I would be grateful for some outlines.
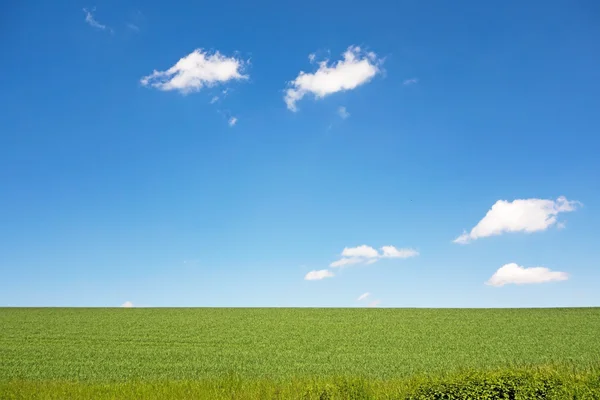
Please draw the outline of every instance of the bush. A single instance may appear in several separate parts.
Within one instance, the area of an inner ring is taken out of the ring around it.
[[[448,381],[426,383],[418,387],[413,394],[408,396],[406,400],[426,400],[479,399],[483,400],[490,399],[506,399],[513,400],[536,399],[560,399],[569,398],[562,380],[556,376],[528,373],[509,373],[505,373],[468,375]]]

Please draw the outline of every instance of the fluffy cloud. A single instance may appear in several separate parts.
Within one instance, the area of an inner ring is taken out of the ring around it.
[[[228,123],[230,127],[234,127],[232,126],[236,125],[237,121],[238,121],[237,117],[231,117],[230,119],[229,117]]]
[[[370,296],[370,294],[371,293],[367,292],[361,295],[357,298],[357,301],[361,301],[366,299],[366,298]]]
[[[332,272],[326,269],[322,269],[324,270],[315,270],[311,271],[306,274],[304,279],[307,280],[321,280],[325,278],[333,277],[334,275]]]
[[[342,257],[356,257],[375,258],[379,256],[379,253],[372,247],[366,245],[363,245],[352,248],[345,247],[342,253]]]
[[[121,307],[128,308],[130,308],[134,306],[132,302],[131,301],[127,301],[121,305]]]
[[[351,248],[345,247],[341,254],[342,258],[329,264],[332,268],[345,266],[355,264],[372,264],[383,258],[409,258],[419,255],[418,251],[411,249],[398,249],[393,246],[382,246],[379,252],[371,246],[362,245]]]
[[[318,63],[319,67],[317,71],[313,73],[308,73],[301,71],[297,77],[289,83],[291,87],[286,90],[284,99],[289,110],[293,111],[297,111],[296,103],[300,100],[307,94],[312,94],[318,99],[323,98],[328,95],[338,92],[350,90],[370,81],[379,71],[382,60],[378,59],[375,53],[371,52],[366,53],[356,46],[350,46],[343,55],[343,59],[329,66],[328,59]],[[309,60],[314,61],[314,55],[310,55]]]
[[[568,279],[569,275],[564,272],[552,271],[544,267],[535,267],[527,268],[520,266],[515,263],[510,263],[499,268],[489,280],[484,284],[499,287],[509,284],[518,284],[516,285],[527,284],[542,283],[556,281],[563,281]]]
[[[85,22],[89,25],[95,28],[102,30],[108,30],[112,32],[112,29],[109,28],[105,25],[98,22],[95,18],[93,14],[95,10],[95,8],[94,7],[91,11],[85,8],[83,8],[83,12],[85,13]]]
[[[483,219],[469,232],[465,232],[453,241],[456,243],[466,244],[479,238],[497,235],[507,232],[526,232],[528,233],[545,230],[551,226],[557,224],[557,215],[562,212],[572,212],[581,204],[576,201],[570,201],[563,197],[559,197],[556,201],[541,199],[518,199],[511,202],[503,200],[497,201],[487,213]]]
[[[154,70],[152,74],[144,77],[140,80],[142,85],[156,88],[160,90],[167,91],[176,90],[184,94],[191,92],[198,91],[204,87],[208,87],[234,80],[248,79],[248,76],[242,74],[245,62],[234,57],[227,57],[217,52],[211,54],[200,49],[197,49],[188,55],[182,58],[173,66],[165,71],[158,71]]]
[[[350,114],[344,106],[340,106],[338,109],[338,115],[343,119],[347,119],[350,115]]]

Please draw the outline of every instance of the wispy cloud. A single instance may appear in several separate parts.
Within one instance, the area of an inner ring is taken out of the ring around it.
[[[154,70],[152,74],[143,77],[140,81],[142,85],[155,88],[164,91],[176,90],[183,94],[199,91],[203,88],[225,83],[234,80],[243,80],[249,77],[243,74],[243,69],[246,64],[243,60],[233,57],[227,57],[218,52],[212,53],[205,52],[201,49],[197,49],[179,60],[175,65],[164,71],[160,71]]]
[[[210,104],[212,104],[216,103],[219,99],[219,97],[218,96],[214,96],[210,101]]]
[[[102,30],[106,30],[112,33],[112,29],[103,24],[102,24],[96,20],[93,13],[97,10],[96,9],[95,7],[90,10],[86,9],[88,8],[83,8],[83,12],[85,13],[85,22],[92,27]]]
[[[357,298],[357,301],[361,301],[366,299],[371,295],[369,294],[371,293],[367,292],[365,293],[364,293]]]
[[[499,268],[489,280],[484,284],[499,287],[509,284],[515,284],[517,285],[543,283],[557,281],[563,281],[569,279],[569,274],[565,272],[553,271],[544,267],[533,267],[527,268],[520,266],[515,263],[510,263]]]
[[[367,305],[370,307],[374,307],[373,308],[378,306],[381,302],[380,300],[375,300],[371,302]]]
[[[403,85],[405,85],[405,86],[417,84],[419,82],[418,78],[410,78],[412,79],[407,79],[403,81]]]
[[[293,111],[297,111],[296,103],[302,99],[306,94],[313,94],[315,98],[320,99],[337,92],[351,90],[370,81],[376,74],[380,72],[380,66],[383,60],[379,59],[375,53],[371,52],[364,52],[359,46],[350,46],[343,55],[343,59],[329,66],[328,59],[318,63],[319,69],[313,73],[308,73],[301,71],[297,77],[289,83],[290,88],[286,90],[284,98],[289,110]],[[314,55],[310,54],[308,59],[314,63]]]
[[[551,200],[531,198],[532,199],[518,199],[513,201],[499,200],[494,204],[481,221],[469,232],[465,232],[453,241],[460,244],[467,244],[474,240],[485,237],[493,236],[509,232],[523,232],[530,233],[539,231],[543,231],[558,223],[557,214],[565,212],[571,212],[577,209],[581,204],[579,201],[569,201],[564,197],[560,197],[555,201]]]
[[[346,248],[342,251],[340,259],[331,263],[330,267],[334,268],[338,267],[342,267],[355,264],[372,264],[381,259],[388,258],[408,258],[417,256],[420,254],[417,250],[409,248],[399,249],[393,246],[382,246],[378,252],[374,247],[362,245],[361,246]]]
[[[379,256],[382,258],[407,258],[414,257],[419,255],[418,251],[414,249],[407,248],[403,249],[398,249],[393,246],[383,246],[381,248],[382,254]]]
[[[128,308],[134,307],[133,303],[131,301],[127,301],[121,305],[121,307]]]
[[[350,115],[350,114],[344,106],[340,106],[338,109],[338,115],[343,119],[347,119]]]
[[[340,267],[342,267],[354,264],[365,263],[366,261],[365,259],[358,257],[354,257],[346,258],[348,257],[344,257],[340,259],[331,263],[330,264],[329,266],[333,268]]]
[[[235,126],[238,120],[237,117],[231,117],[228,121],[229,126],[231,127]]]
[[[144,25],[145,18],[143,14],[140,10],[135,10],[134,12],[130,13],[130,15],[126,24],[126,27],[131,31],[135,33],[139,33],[141,30],[141,26]]]
[[[126,26],[132,31],[136,32],[136,33],[140,32],[140,27],[133,23],[127,23]]]
[[[322,270],[315,270],[311,271],[306,274],[304,279],[307,280],[321,280],[327,278],[333,277],[335,275],[330,270],[324,269]]]

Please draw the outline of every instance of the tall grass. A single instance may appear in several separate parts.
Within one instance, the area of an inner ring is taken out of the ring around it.
[[[409,378],[386,380],[342,377],[278,380],[252,379],[230,376],[217,379],[140,381],[101,383],[61,381],[16,381],[0,382],[0,392],[2,399],[191,399],[221,400],[288,399],[308,400],[343,399],[395,399],[414,400],[461,399],[600,399],[600,369],[586,373],[572,374],[564,370],[538,369],[503,370],[482,372],[467,372],[438,378],[417,376]]]

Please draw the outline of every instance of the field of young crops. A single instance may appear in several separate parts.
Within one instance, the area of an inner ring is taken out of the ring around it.
[[[5,309],[0,309],[0,398],[225,398],[382,398],[409,398],[425,386],[451,387],[458,382],[488,390],[485,382],[503,381],[507,385],[523,383],[517,387],[546,387],[546,391],[559,390],[559,398],[571,398],[575,390],[581,398],[600,398],[600,309],[227,309]],[[420,398],[437,398],[430,393]]]

